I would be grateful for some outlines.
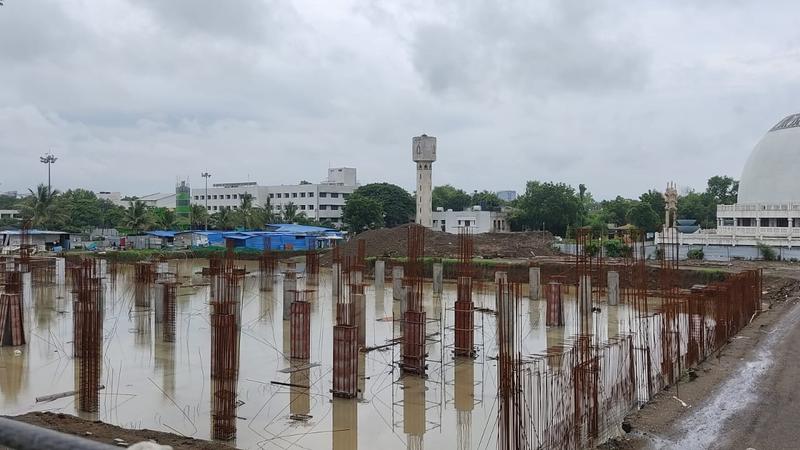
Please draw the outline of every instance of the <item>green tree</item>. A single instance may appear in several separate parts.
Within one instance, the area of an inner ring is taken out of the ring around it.
[[[647,203],[658,216],[658,222],[657,229],[663,228],[663,220],[666,202],[663,195],[661,192],[654,190],[649,190],[639,196],[640,202]]]
[[[236,218],[234,213],[230,208],[223,207],[215,213],[211,215],[210,219],[213,225],[214,229],[223,230],[232,230],[236,225]]]
[[[18,199],[13,196],[0,194],[0,209],[16,209],[18,203]]]
[[[604,217],[609,223],[613,223],[619,226],[626,224],[627,220],[628,211],[634,206],[635,202],[634,200],[626,199],[618,195],[614,200],[605,200],[600,202],[600,208]]]
[[[128,228],[134,232],[139,233],[150,229],[153,223],[153,216],[149,210],[149,207],[143,202],[139,200],[133,200],[129,205],[125,213],[124,223]]]
[[[635,226],[648,232],[654,232],[659,230],[660,224],[660,215],[653,210],[649,203],[639,201],[627,212],[627,223]]]
[[[65,230],[77,232],[104,225],[100,201],[93,192],[83,189],[71,189],[63,193],[58,199],[59,208],[65,212]]]
[[[716,204],[736,204],[738,193],[739,182],[728,176],[712,176],[707,182],[706,193],[711,196]]]
[[[714,198],[711,194],[705,192],[699,193],[693,191],[678,198],[677,215],[679,219],[695,219],[702,228],[716,228],[716,202]]]
[[[402,188],[396,185],[387,183],[372,183],[357,188],[351,196],[356,195],[360,195],[378,202],[384,214],[383,219],[386,227],[393,227],[407,223],[413,220],[415,213],[415,200],[409,193]]]
[[[305,213],[299,211],[297,206],[292,201],[283,205],[282,210],[281,220],[285,223],[296,223],[303,217],[305,217]]]
[[[102,199],[97,202],[100,218],[100,226],[103,228],[116,228],[124,225],[125,213],[125,208],[115,204],[109,200]]]
[[[509,218],[512,228],[516,230],[531,230],[544,229],[558,235],[564,235],[567,228],[575,220],[579,207],[579,199],[573,187],[562,183],[529,181],[526,186],[526,192],[517,199],[515,209]]]
[[[258,209],[261,216],[259,220],[263,224],[272,224],[277,223],[281,220],[279,214],[276,214],[269,198],[268,197],[263,207]]]
[[[351,195],[347,200],[344,207],[342,220],[346,225],[348,230],[354,233],[359,233],[368,229],[374,229],[384,227],[383,210],[381,205],[377,200],[359,195]]]
[[[20,210],[23,220],[29,220],[33,228],[53,228],[64,222],[66,217],[64,210],[60,208],[57,199],[60,193],[55,189],[49,192],[46,184],[38,184],[36,191],[29,189],[30,195],[20,203]]]
[[[176,228],[177,222],[177,216],[174,210],[167,208],[160,207],[152,210],[151,212],[154,218],[154,225],[161,229],[168,230],[172,230]]]
[[[191,228],[196,229],[203,229],[208,220],[209,216],[208,212],[205,206],[198,204],[192,204],[190,212],[190,224]]]
[[[250,193],[241,194],[240,204],[237,211],[238,223],[246,229],[250,230],[262,227],[263,223],[259,224],[261,218],[259,212],[254,209],[253,202],[253,197]]]
[[[505,202],[498,197],[495,193],[484,190],[485,191],[472,193],[471,201],[471,205],[480,206],[482,210],[491,211],[499,211]]]
[[[446,210],[451,209],[454,211],[461,211],[468,207],[472,201],[470,195],[464,191],[456,188],[448,184],[449,185],[437,186],[432,189],[432,205],[433,211],[440,207]]]

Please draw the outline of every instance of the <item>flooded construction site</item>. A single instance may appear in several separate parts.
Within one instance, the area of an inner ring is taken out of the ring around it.
[[[588,252],[590,230],[578,229],[575,255],[544,263],[534,260],[509,263],[473,259],[472,236],[464,231],[457,237],[459,249],[450,261],[425,258],[425,232],[421,227],[409,226],[406,258],[367,258],[363,242],[353,241],[330,252],[330,263],[322,264],[317,251],[289,259],[267,251],[257,260],[237,260],[232,250],[209,259],[157,260],[125,264],[99,258],[7,257],[0,266],[0,414],[13,416],[35,411],[52,411],[131,428],[145,428],[216,441],[238,448],[505,448],[586,448],[619,434],[624,416],[720,347],[761,309],[761,274],[757,270],[732,273],[700,284],[682,275],[676,253],[666,245],[658,260],[645,261],[642,232],[627,231],[625,256],[612,259]]]

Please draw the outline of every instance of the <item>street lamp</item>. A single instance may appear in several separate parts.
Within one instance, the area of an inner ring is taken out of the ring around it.
[[[55,163],[58,159],[52,153],[48,152],[48,153],[40,158],[40,163],[47,164],[48,170],[48,196],[51,192],[51,164]]]
[[[208,228],[208,180],[211,176],[211,174],[207,172],[203,172],[201,175],[205,180],[205,194],[204,196],[206,213],[205,224],[205,229],[207,232]]]

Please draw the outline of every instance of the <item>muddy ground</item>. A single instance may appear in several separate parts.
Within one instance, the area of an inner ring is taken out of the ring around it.
[[[758,316],[723,348],[694,369],[688,371],[677,386],[671,386],[659,393],[640,409],[629,414],[622,426],[629,433],[602,445],[599,448],[633,450],[656,448],[678,448],[683,445],[675,440],[681,432],[682,421],[692,418],[692,413],[709,402],[724,383],[742,370],[749,370],[747,365],[768,335],[773,332],[787,312],[800,303],[800,274],[796,268],[786,264],[763,264],[747,262],[737,262],[735,269],[745,269],[765,266],[764,299],[765,311]],[[713,440],[722,443],[724,439],[731,439],[730,432],[727,436],[709,436]],[[760,447],[755,448],[792,448],[788,447]],[[699,262],[698,266],[714,266]]]
[[[11,418],[15,420],[65,433],[79,436],[111,445],[119,445],[115,439],[120,439],[129,445],[144,441],[154,441],[162,445],[168,445],[175,449],[192,449],[209,450],[230,448],[221,443],[200,440],[173,434],[144,429],[140,430],[123,428],[98,421],[87,420],[65,414],[46,412],[33,412]]]
[[[554,240],[552,235],[548,232],[517,232],[513,233],[487,233],[477,234],[473,236],[475,256],[485,258],[527,258],[559,254],[553,247]],[[357,240],[364,240],[366,247],[366,257],[400,257],[407,256],[407,236],[409,224],[392,228],[387,228],[367,231],[359,234],[342,245],[341,250],[343,256],[356,254]],[[427,229],[424,236],[425,242],[425,255],[433,257],[457,257],[459,253],[458,235]],[[331,254],[326,254],[321,261],[325,266],[330,264]]]

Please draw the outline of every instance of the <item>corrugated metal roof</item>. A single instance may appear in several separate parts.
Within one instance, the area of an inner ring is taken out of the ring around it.
[[[163,230],[153,230],[155,231],[150,231],[145,234],[147,234],[153,236],[155,236],[161,238],[174,238],[176,233],[176,231]]]

